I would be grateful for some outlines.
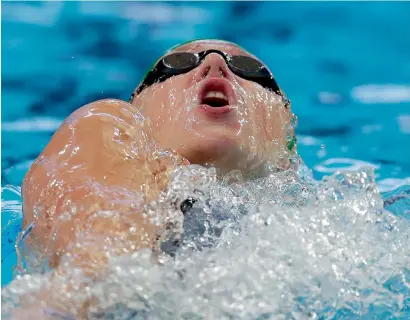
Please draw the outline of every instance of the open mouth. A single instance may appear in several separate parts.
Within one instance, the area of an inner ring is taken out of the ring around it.
[[[227,96],[223,93],[219,91],[211,91],[207,93],[206,94],[202,99],[202,103],[210,106],[216,108],[225,106],[229,105],[229,100]]]
[[[200,93],[200,104],[208,106],[214,108],[220,108],[227,107],[233,104],[235,100],[233,90],[228,80],[217,78],[211,79],[205,80],[201,88]]]

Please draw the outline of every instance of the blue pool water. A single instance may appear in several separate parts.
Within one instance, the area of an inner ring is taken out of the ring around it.
[[[100,98],[127,98],[153,61],[172,45],[195,38],[219,38],[236,42],[255,54],[268,64],[282,87],[293,103],[293,110],[299,120],[297,129],[299,152],[318,180],[342,168],[355,169],[367,164],[375,168],[378,186],[386,199],[399,189],[402,194],[410,194],[410,39],[410,2],[343,3],[223,2],[143,2],[139,3],[127,2],[2,2],[2,80],[1,157],[2,213],[1,218],[2,260],[1,285],[5,285],[12,280],[12,266],[17,262],[14,247],[16,236],[20,229],[21,215],[18,210],[21,201],[18,188],[29,166],[46,144],[65,117],[80,106]],[[408,208],[399,212],[409,212]]]

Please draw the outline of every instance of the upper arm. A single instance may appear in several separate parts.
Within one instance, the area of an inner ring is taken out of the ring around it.
[[[99,228],[95,225],[90,226],[90,217],[98,211],[109,210],[121,212],[139,207],[143,200],[141,188],[147,176],[141,165],[141,156],[150,145],[142,129],[142,116],[127,103],[113,100],[103,100],[84,106],[71,115],[56,132],[47,146],[30,168],[23,182],[22,189],[24,214],[23,225],[27,226],[34,221],[32,244],[38,245],[49,253],[55,254],[64,249],[68,243],[74,240],[79,232],[85,232],[87,228]],[[100,227],[106,224],[105,219],[100,219]],[[115,222],[109,228],[116,229]]]

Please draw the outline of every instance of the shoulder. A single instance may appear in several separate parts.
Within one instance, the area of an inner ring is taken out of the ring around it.
[[[65,119],[62,125],[69,124],[74,124],[80,119],[94,118],[101,119],[115,117],[115,120],[121,120],[130,123],[136,122],[140,123],[144,120],[144,116],[142,114],[138,109],[127,102],[121,100],[113,99],[105,99],[101,100],[98,100],[83,106],[78,109]]]
[[[47,145],[29,169],[23,182],[23,190],[32,185],[31,181],[42,181],[47,184],[54,175],[73,175],[82,170],[71,171],[73,167],[81,166],[96,176],[104,171],[105,167],[111,165],[114,159],[132,158],[136,153],[136,143],[141,140],[144,118],[137,108],[124,101],[111,99],[106,99],[93,102],[82,107],[73,112],[62,124],[55,133]]]

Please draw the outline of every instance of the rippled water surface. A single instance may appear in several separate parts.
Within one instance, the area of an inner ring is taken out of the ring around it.
[[[62,277],[34,275],[18,279],[2,291],[4,316],[19,302],[19,297],[28,292],[36,292],[43,288],[62,294],[47,301],[64,301],[64,312],[74,312],[73,306],[78,306],[92,297],[100,302],[90,308],[90,317],[96,319],[103,314],[105,318],[126,319],[144,317],[151,319],[204,319],[208,317],[219,319],[267,319],[290,318],[294,319],[347,317],[376,316],[382,313],[388,318],[409,317],[410,253],[410,225],[405,211],[396,207],[406,199],[396,199],[393,205],[399,210],[384,210],[385,204],[375,184],[373,169],[350,172],[338,173],[315,184],[308,176],[291,171],[273,174],[268,177],[245,183],[232,176],[229,184],[216,181],[212,170],[188,166],[177,171],[167,193],[162,198],[166,204],[173,198],[198,197],[205,228],[205,232],[184,242],[174,259],[167,255],[159,255],[159,264],[152,263],[150,250],[111,259],[109,268],[100,280],[90,279],[79,270],[73,269]],[[78,288],[65,294],[64,288],[69,280],[74,281]],[[160,201],[152,209],[165,210]],[[217,238],[214,229],[223,228],[221,236]],[[31,302],[38,306],[35,295]]]
[[[64,3],[7,3],[2,3],[2,263],[2,312],[5,316],[17,303],[23,293],[44,287],[61,288],[68,278],[48,280],[47,275],[37,275],[12,281],[12,266],[16,264],[15,241],[21,226],[21,200],[19,187],[26,171],[66,116],[83,104],[101,98],[126,99],[154,59],[169,47],[192,38],[211,37],[238,42],[266,62],[293,103],[293,111],[298,117],[298,151],[305,163],[297,172],[289,171],[246,183],[234,176],[230,178],[231,184],[215,180],[213,170],[189,166],[176,172],[169,193],[163,197],[185,198],[201,189],[200,200],[193,206],[204,218],[204,233],[183,243],[175,258],[160,256],[160,264],[152,265],[149,252],[141,252],[112,260],[105,279],[89,285],[88,277],[78,277],[75,269],[70,276],[89,289],[71,298],[61,296],[75,306],[93,296],[101,302],[92,309],[93,317],[168,319],[313,319],[350,319],[361,318],[406,319],[410,318],[410,241],[409,237],[410,191],[410,40],[405,31],[410,29],[410,5],[406,3],[249,3],[245,2],[193,3],[102,3],[86,2]],[[70,313],[70,305],[63,310]]]

